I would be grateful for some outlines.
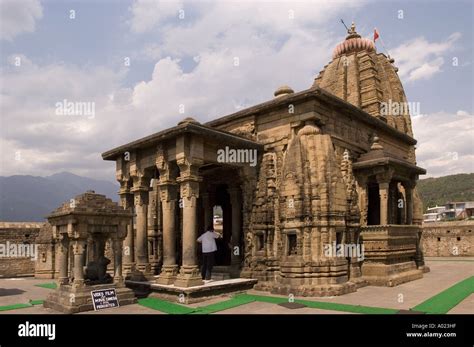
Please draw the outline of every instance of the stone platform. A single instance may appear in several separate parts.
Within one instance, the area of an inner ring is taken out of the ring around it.
[[[120,306],[122,306],[136,303],[137,301],[133,291],[123,285],[106,284],[86,286],[80,288],[74,288],[69,285],[63,285],[49,294],[46,300],[44,300],[43,306],[60,312],[69,314],[90,311],[94,311],[94,308],[92,300],[91,291],[110,289],[115,289]]]
[[[258,281],[257,279],[236,278],[232,279],[229,279],[213,281],[198,286],[186,287],[179,287],[172,285],[159,284],[152,282],[146,282],[126,280],[126,285],[135,291],[138,296],[145,296],[147,295],[160,298],[167,300],[179,302],[184,304],[188,304],[203,301],[224,294],[244,292],[245,291],[253,288]]]

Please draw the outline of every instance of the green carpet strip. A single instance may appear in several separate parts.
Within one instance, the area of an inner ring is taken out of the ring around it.
[[[294,302],[306,305],[308,307],[318,309],[338,311],[355,313],[374,314],[395,314],[400,310],[396,309],[384,308],[355,305],[344,304],[328,302],[311,301],[307,300],[295,299]],[[257,295],[244,294],[240,294],[235,297],[246,297],[255,299],[255,301],[271,303],[277,304],[282,303],[288,302],[287,298],[276,297]]]
[[[414,307],[410,310],[424,312],[431,314],[444,314],[448,312],[457,305],[474,292],[474,276],[472,276],[454,285]]]
[[[164,313],[173,314],[210,314],[247,304],[255,301],[276,304],[288,302],[287,298],[257,295],[243,294],[239,294],[228,300],[205,306],[195,308],[191,308],[156,298],[147,298],[138,300],[138,304]],[[294,302],[303,304],[310,308],[366,314],[394,314],[398,312],[398,309],[391,309],[385,308],[350,305],[344,304],[303,300],[296,299]]]
[[[170,314],[189,314],[195,312],[196,310],[195,308],[191,308],[181,305],[170,302],[156,298],[144,298],[138,300],[138,303],[143,306],[165,313]]]
[[[34,305],[26,304],[11,304],[13,305],[0,306],[0,311],[5,311],[18,309],[31,307]]]
[[[209,314],[225,310],[243,305],[250,303],[255,301],[255,299],[249,296],[249,297],[240,296],[236,296],[230,299],[220,302],[202,307],[198,307],[196,312],[193,313],[198,314]]]
[[[20,309],[25,308],[32,307],[35,305],[41,305],[43,302],[43,300],[31,300],[29,303],[25,304],[21,303],[19,304],[15,304],[3,306],[0,306],[0,311],[4,311]]]
[[[44,288],[49,289],[56,289],[57,287],[57,286],[56,282],[52,282],[48,283],[36,284],[35,286]]]

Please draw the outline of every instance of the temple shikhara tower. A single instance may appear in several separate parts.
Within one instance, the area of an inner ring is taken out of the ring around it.
[[[298,92],[287,86],[278,87],[271,100],[203,124],[189,117],[174,126],[105,152],[102,159],[116,162],[116,177],[120,184],[121,206],[134,212],[133,222],[128,226],[123,248],[130,251],[123,255],[124,276],[179,287],[192,287],[203,283],[200,275],[197,236],[213,225],[214,207],[219,205],[223,214],[223,240],[218,246],[216,270],[225,276],[257,279],[256,288],[276,293],[313,296],[342,294],[355,291],[363,285],[393,286],[422,277],[425,269],[420,243],[422,215],[422,207],[416,188],[417,177],[426,171],[416,165],[415,145],[408,108],[394,114],[383,108],[388,104],[405,105],[407,100],[393,60],[376,50],[373,42],[360,36],[352,25],[345,40],[335,47],[332,59],[317,76],[309,89]],[[225,148],[229,154],[224,161],[218,154]],[[250,160],[254,153],[256,162]]]

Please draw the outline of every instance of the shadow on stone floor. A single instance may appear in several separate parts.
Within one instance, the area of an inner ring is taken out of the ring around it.
[[[7,289],[3,288],[0,288],[0,297],[4,296],[19,295],[25,293],[25,291],[17,288],[11,288]]]

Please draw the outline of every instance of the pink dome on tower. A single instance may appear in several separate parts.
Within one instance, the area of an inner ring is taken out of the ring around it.
[[[344,41],[338,44],[335,48],[333,52],[333,59],[334,59],[344,54],[361,51],[365,50],[371,52],[375,51],[375,46],[373,41],[366,38],[362,38],[355,30],[355,25],[356,24],[352,23],[351,27],[348,31],[348,35]]]

